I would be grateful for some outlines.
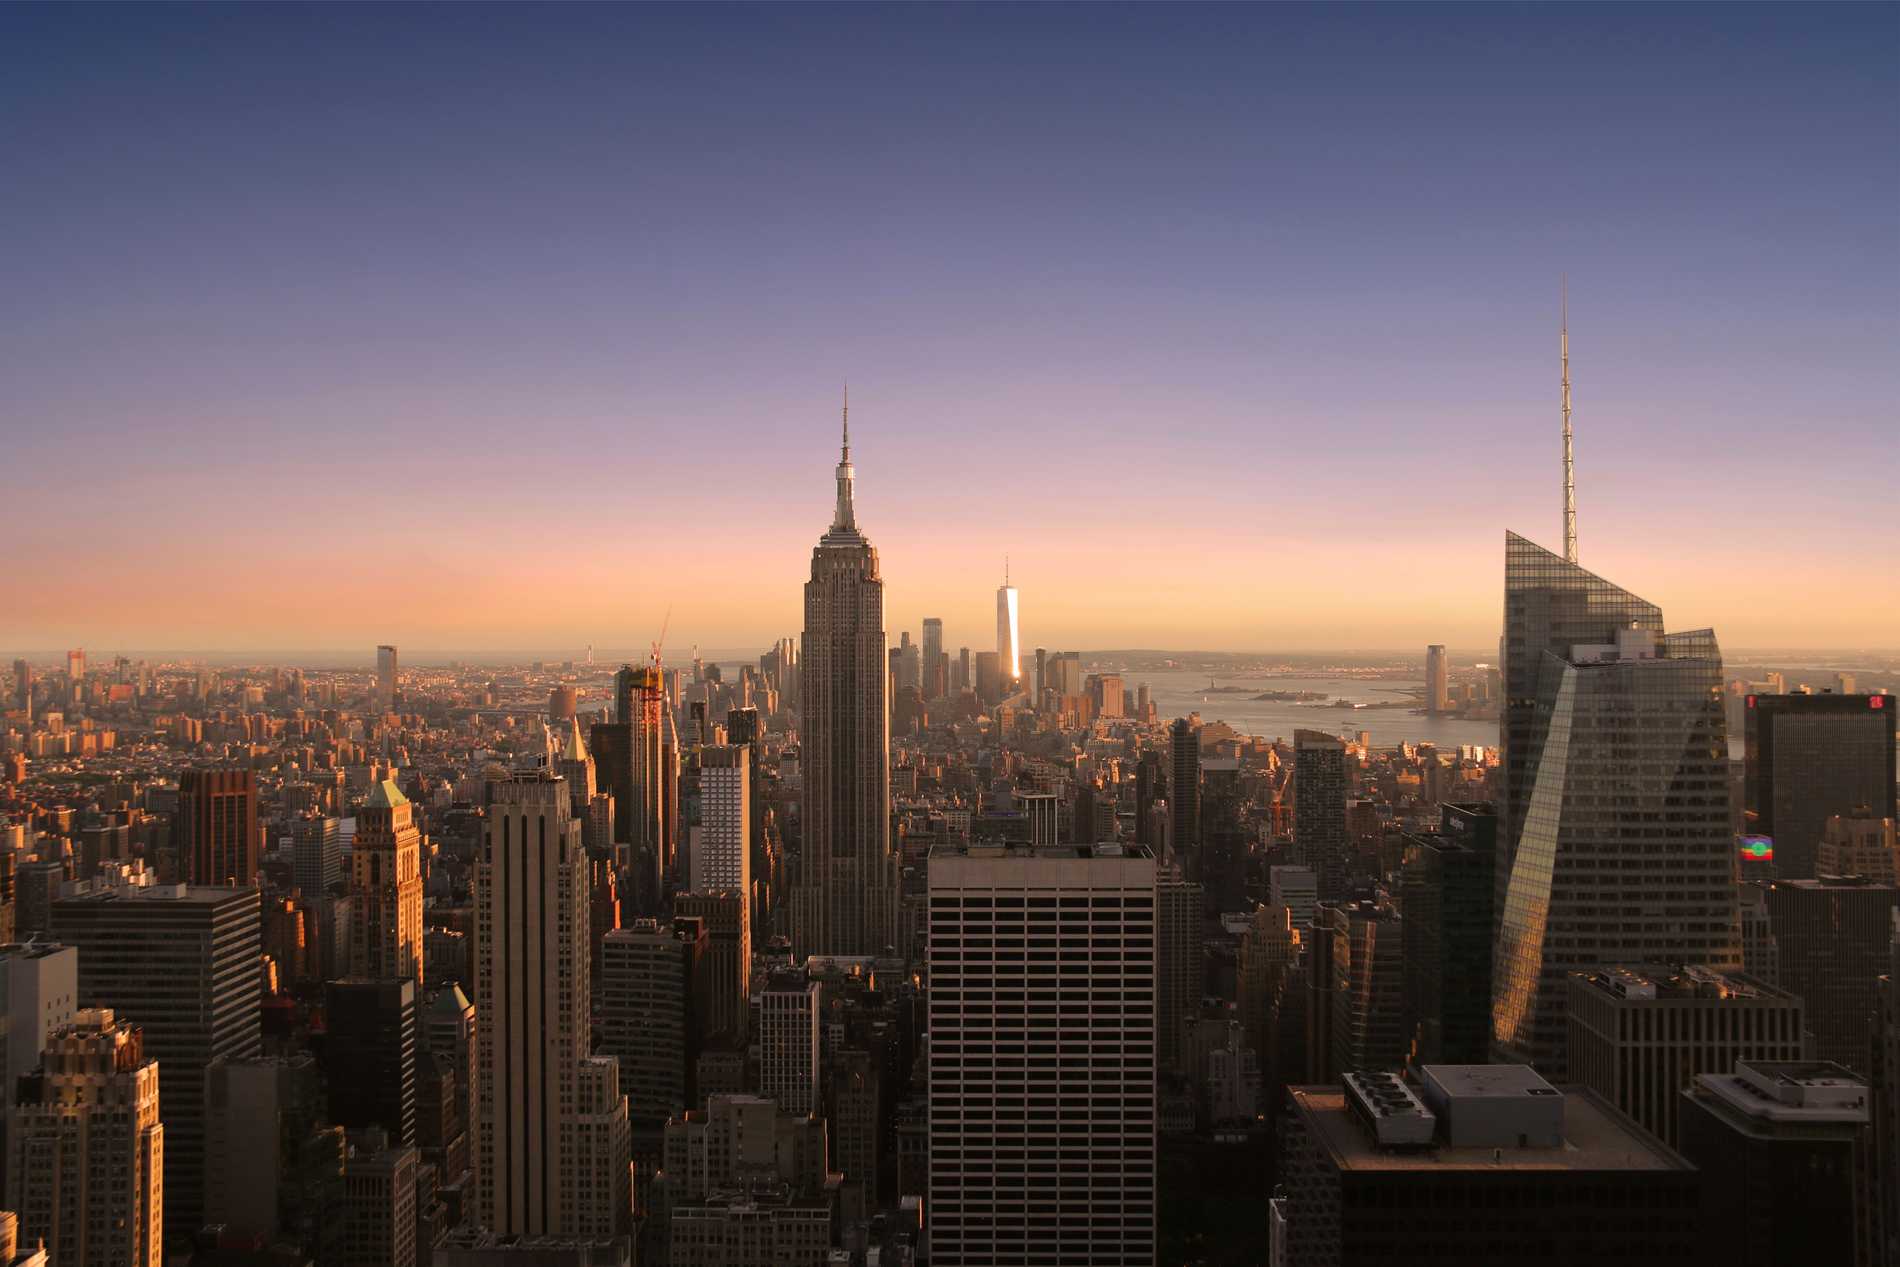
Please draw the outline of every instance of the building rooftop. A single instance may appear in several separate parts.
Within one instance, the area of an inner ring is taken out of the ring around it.
[[[100,887],[84,887],[72,893],[62,893],[55,905],[75,904],[176,902],[205,905],[217,905],[250,894],[254,899],[260,891],[247,887],[205,886],[176,884],[116,885]],[[74,886],[90,886],[93,882],[79,881]]]
[[[1870,1091],[1867,1082],[1840,1065],[1824,1061],[1738,1061],[1733,1074],[1698,1076],[1696,1090],[1713,1095],[1737,1113],[1767,1123],[1803,1124],[1866,1123],[1869,1119]]]
[[[1619,999],[1635,1001],[1681,1001],[1768,1000],[1795,1003],[1798,997],[1744,973],[1705,965],[1642,964],[1638,965],[1618,965],[1572,974],[1588,988]]]
[[[373,783],[365,802],[365,808],[393,808],[410,803],[401,791],[394,779],[386,779]]]
[[[1523,1171],[1674,1171],[1691,1169],[1690,1164],[1591,1092],[1580,1088],[1551,1089],[1563,1100],[1563,1140],[1555,1147],[1450,1146],[1443,1143],[1400,1151],[1381,1146],[1348,1106],[1346,1090],[1333,1085],[1288,1088],[1295,1111],[1301,1114],[1318,1145],[1340,1170],[1357,1172],[1518,1170]],[[1509,1066],[1435,1066],[1441,1076],[1480,1095],[1510,1089],[1512,1075],[1469,1072],[1514,1068]],[[1516,1067],[1541,1084],[1543,1080],[1526,1067]]]
[[[977,843],[952,842],[933,845],[930,857],[965,857],[973,859],[1000,860],[1004,859],[1107,860],[1152,859],[1152,853],[1148,845],[1128,843],[1036,845],[1014,842],[993,842]]]

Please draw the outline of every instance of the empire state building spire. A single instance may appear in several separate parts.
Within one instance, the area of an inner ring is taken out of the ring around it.
[[[801,651],[799,732],[806,779],[802,814],[804,845],[790,895],[792,938],[796,954],[881,955],[894,947],[900,874],[891,843],[888,647],[883,615],[883,591],[876,549],[855,523],[846,397],[834,521],[813,550],[811,573],[804,590],[804,630]]]
[[[854,533],[856,529],[853,501],[853,488],[854,470],[850,457],[848,410],[848,384],[844,394],[841,458],[836,470],[837,496],[836,508],[832,528],[832,533]]]

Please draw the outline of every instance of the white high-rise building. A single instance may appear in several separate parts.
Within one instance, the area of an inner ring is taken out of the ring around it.
[[[749,835],[750,806],[749,749],[737,746],[714,746],[700,750],[700,821],[693,830],[690,851],[690,890],[701,893],[728,890],[747,895],[751,890]]]
[[[833,523],[813,551],[811,576],[804,593],[805,624],[800,657],[800,731],[803,752],[804,836],[802,872],[792,892],[792,936],[796,955],[876,955],[895,945],[898,868],[891,849],[888,675],[882,584],[876,551],[855,522],[847,411],[841,459],[836,469],[836,503]]]
[[[943,1267],[980,1263],[998,1266],[1066,1261],[1152,1267],[1156,1254],[1156,874],[1146,846],[1078,845],[1054,847],[938,846],[929,858],[929,1196],[932,1262]]]
[[[590,1059],[589,867],[564,781],[545,770],[531,770],[495,786],[474,881],[477,1038],[479,1219],[497,1236],[587,1236],[607,1226],[624,1227],[631,1212],[600,1206],[600,1194],[621,1191],[619,1176],[631,1162],[602,1118],[619,1121],[619,1138],[626,1139],[627,1100],[607,1105],[603,1077],[582,1065]]]
[[[1019,591],[1007,582],[997,590],[997,648],[1001,674],[1005,683],[1005,689],[1013,693],[1018,688],[1021,678],[1021,654],[1019,630]]]

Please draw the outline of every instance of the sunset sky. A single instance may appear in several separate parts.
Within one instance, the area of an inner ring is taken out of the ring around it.
[[[1726,647],[1900,647],[1900,143],[1900,7],[1362,7],[464,7],[0,7],[0,515],[7,541],[0,649],[509,648],[551,653],[645,644],[671,610],[669,645],[743,648],[796,632],[811,546],[829,520],[841,382],[850,380],[859,519],[882,555],[890,636],[940,614],[951,644],[988,644],[1006,552],[1031,646],[1304,649],[1495,645],[1506,527],[1560,549],[1557,285],[1568,274],[1583,564],[1661,605],[1672,628],[1714,625]]]

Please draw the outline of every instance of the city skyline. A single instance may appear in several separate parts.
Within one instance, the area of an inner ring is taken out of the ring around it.
[[[1781,10],[1649,10],[1614,27],[1572,10],[1390,12],[1377,31],[1325,10],[1112,11],[1082,24],[1059,11],[577,10],[557,29],[504,9],[449,27],[424,11],[81,11],[12,6],[0,34],[37,55],[0,93],[18,127],[0,146],[21,181],[8,217],[20,249],[0,306],[20,331],[0,382],[15,463],[17,599],[0,618],[0,645],[272,652],[375,644],[482,651],[643,641],[665,621],[704,646],[762,646],[796,628],[803,540],[820,504],[837,383],[859,380],[858,454],[887,567],[892,631],[944,616],[954,645],[984,646],[996,558],[1011,553],[1026,645],[1332,650],[1486,644],[1496,635],[1495,540],[1507,524],[1561,543],[1558,276],[1568,276],[1581,562],[1652,592],[1735,647],[1878,647],[1896,641],[1890,534],[1837,534],[1836,479],[1891,451],[1893,206],[1900,178],[1878,163],[1895,12],[1868,6],[1816,24]],[[587,551],[552,544],[579,506],[588,517]],[[664,547],[666,568],[629,586],[626,561]],[[1102,577],[1143,576],[1144,603],[1111,598]],[[486,96],[497,65],[522,76],[507,103]],[[305,145],[306,166],[281,160],[278,133]],[[61,72],[82,61],[100,67],[100,89]],[[1771,574],[1780,601],[1756,603],[1749,586]]]

